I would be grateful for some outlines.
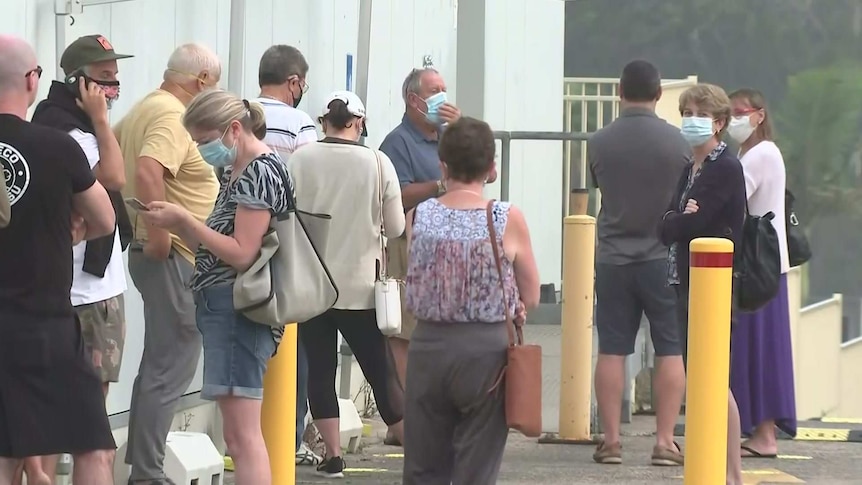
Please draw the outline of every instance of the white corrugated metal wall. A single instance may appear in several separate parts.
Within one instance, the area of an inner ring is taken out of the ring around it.
[[[359,0],[247,0],[245,39],[230,39],[230,0],[131,0],[126,2],[85,7],[83,13],[67,19],[66,44],[81,35],[100,33],[108,37],[118,51],[137,56],[120,62],[121,98],[111,113],[116,122],[137,99],[159,85],[167,58],[178,44],[194,41],[208,44],[222,58],[224,69],[221,85],[227,87],[229,42],[245,42],[245,65],[242,94],[249,97],[257,95],[257,63],[262,52],[273,43],[292,44],[303,51],[311,67],[308,79],[311,89],[300,105],[315,117],[325,96],[332,90],[346,88],[347,54],[354,54],[354,76],[356,67]],[[460,0],[464,3],[484,2],[484,24],[485,56],[474,61],[486,69],[481,85],[485,97],[482,115],[496,130],[562,130],[563,2],[556,0]],[[428,54],[447,79],[451,98],[457,99],[456,72],[458,0],[374,0],[367,107],[369,113],[370,145],[377,146],[389,130],[399,123],[404,110],[400,90],[404,76]],[[561,145],[547,142],[513,142],[512,150],[511,199],[525,210],[531,228],[543,282],[559,282]],[[4,0],[0,31],[23,36],[33,44],[46,74],[40,88],[45,96],[56,65],[54,0]],[[142,348],[143,330],[140,298],[130,281],[127,300],[128,338],[120,383],[113,387],[108,403],[109,414],[126,411]],[[198,375],[189,391],[201,388]],[[499,194],[499,187],[488,186],[489,193]]]

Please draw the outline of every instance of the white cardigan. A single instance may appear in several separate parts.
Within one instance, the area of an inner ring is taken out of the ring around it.
[[[743,167],[750,213],[757,216],[761,216],[771,211],[775,216],[772,222],[778,236],[780,253],[781,269],[782,275],[790,270],[786,231],[785,202],[786,174],[784,161],[780,151],[776,144],[770,141],[761,141],[742,156],[740,160]]]

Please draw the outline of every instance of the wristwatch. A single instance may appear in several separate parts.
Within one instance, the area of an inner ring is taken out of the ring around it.
[[[446,193],[446,187],[443,181],[441,180],[437,180],[436,185],[437,183],[437,195],[438,197]]]

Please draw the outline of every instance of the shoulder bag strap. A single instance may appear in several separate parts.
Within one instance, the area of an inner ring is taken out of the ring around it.
[[[504,276],[502,269],[501,257],[496,230],[494,226],[493,209],[495,200],[489,200],[486,210],[486,215],[490,240],[494,256],[502,292],[506,318],[506,325],[510,342],[510,346],[523,345],[524,340],[522,328],[514,322],[509,305]]]
[[[379,208],[378,214],[379,216],[379,234],[380,256],[380,270],[379,279],[384,280],[388,278],[388,267],[384,235],[384,209],[383,211],[384,197],[382,166],[380,156],[377,150],[372,149],[375,155],[376,161],[378,180],[378,191],[377,189]]]

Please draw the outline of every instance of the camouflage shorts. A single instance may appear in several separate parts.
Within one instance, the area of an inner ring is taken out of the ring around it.
[[[126,332],[123,295],[99,302],[75,307],[81,325],[84,342],[91,356],[93,363],[103,382],[118,382]]]

